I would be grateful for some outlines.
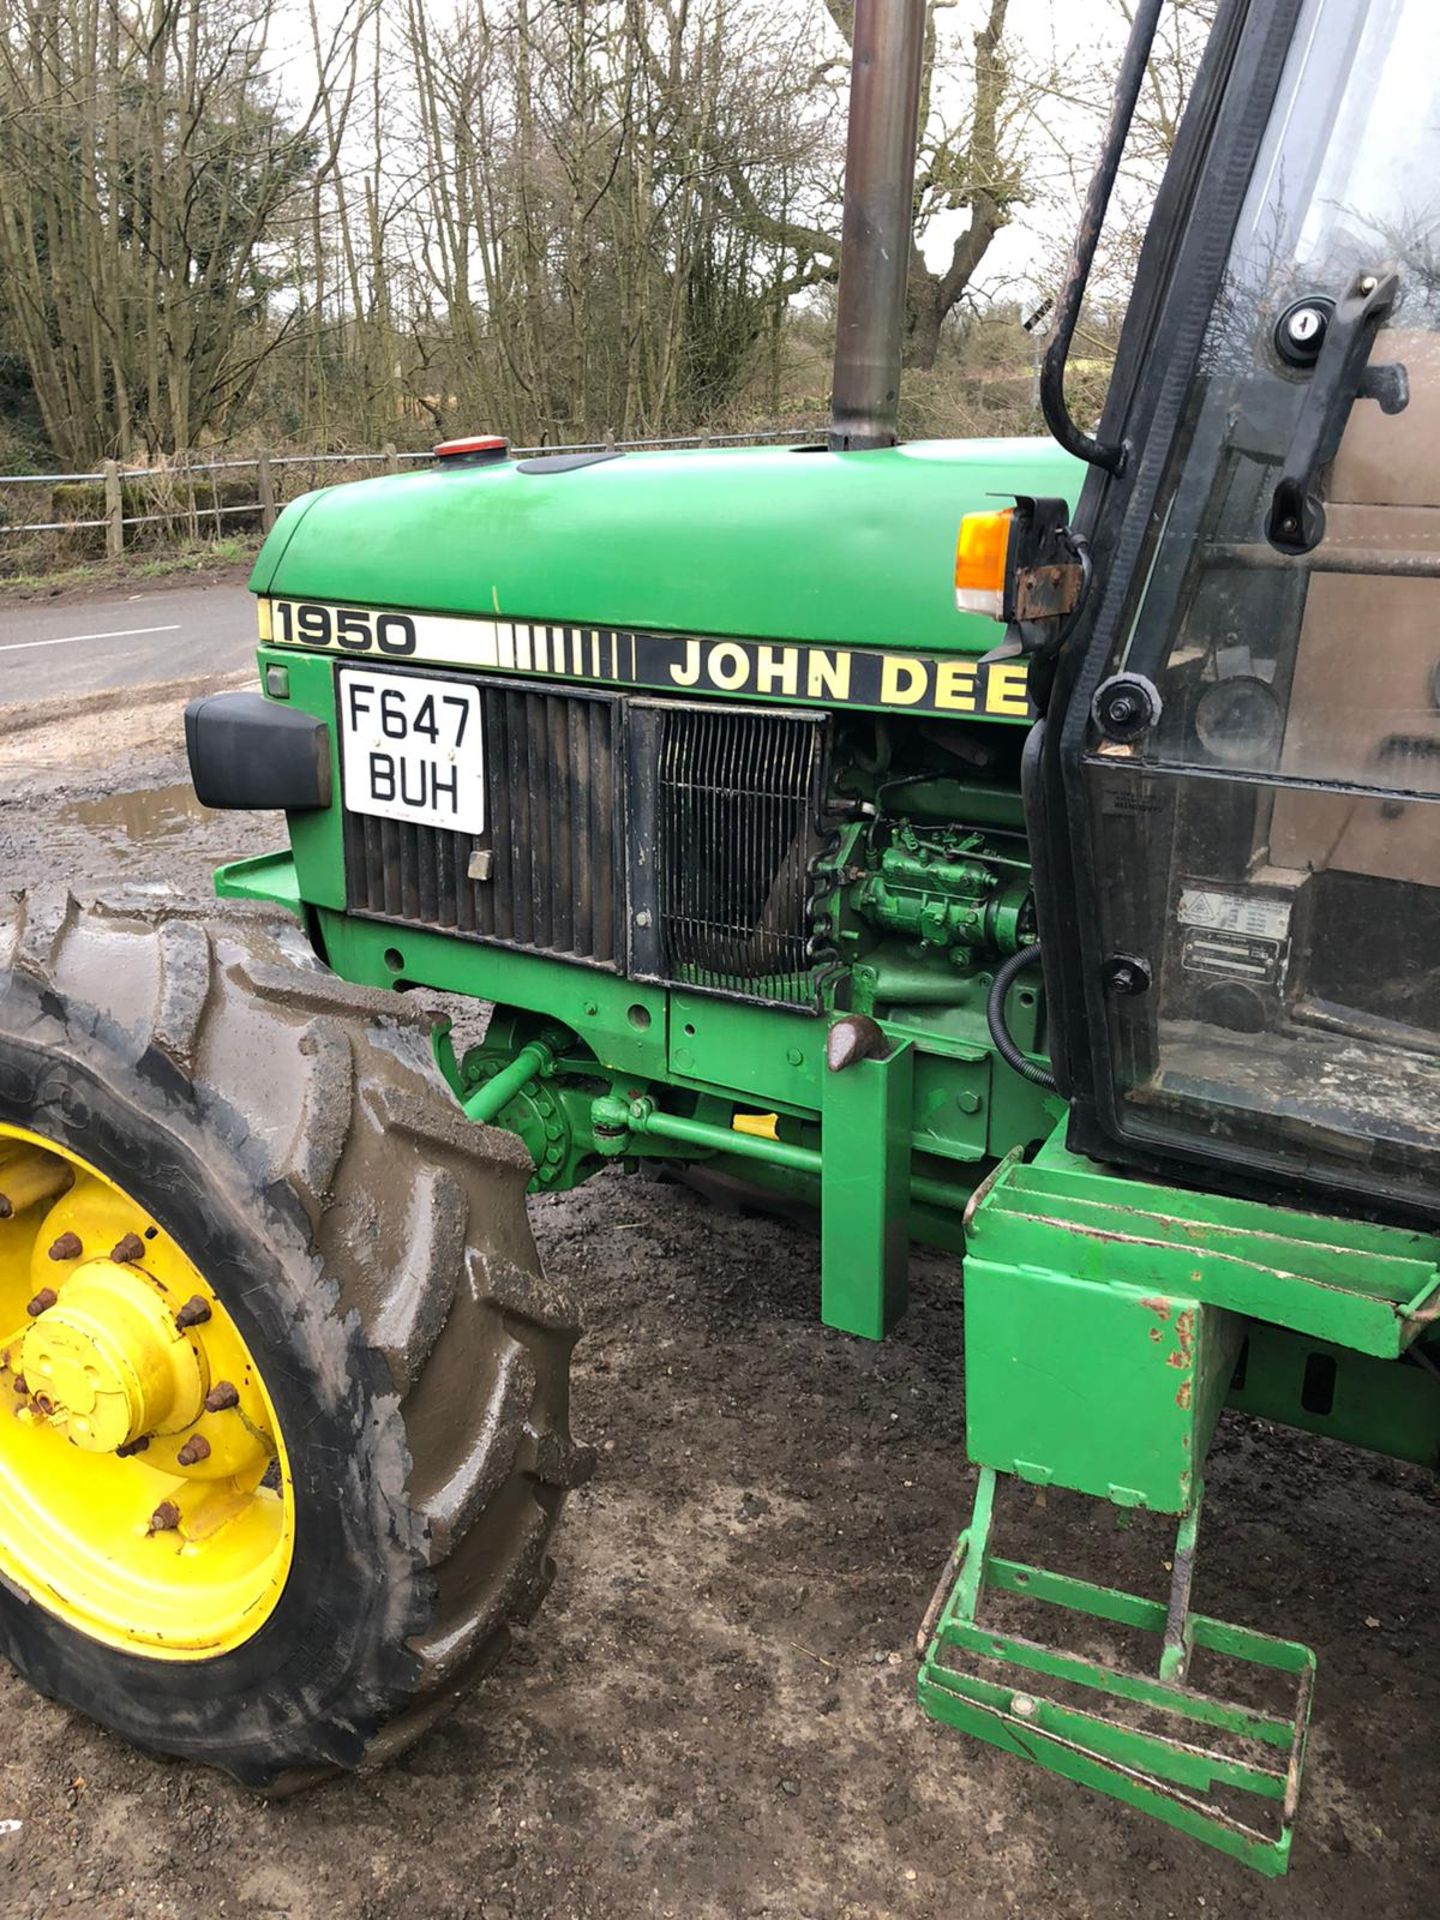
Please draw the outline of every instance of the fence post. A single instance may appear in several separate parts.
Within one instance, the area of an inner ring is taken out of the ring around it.
[[[385,443],[382,450],[386,472],[394,474],[399,472],[399,463],[397,449],[393,443]]]
[[[261,452],[257,460],[257,480],[258,502],[261,510],[262,530],[267,534],[273,527],[276,517],[276,502],[272,467],[268,452]]]
[[[106,557],[113,559],[122,557],[124,545],[123,496],[118,463],[113,459],[108,459],[103,463],[106,528]]]

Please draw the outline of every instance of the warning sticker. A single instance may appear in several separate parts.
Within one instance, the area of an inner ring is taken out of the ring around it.
[[[1291,914],[1290,899],[1253,894],[1240,894],[1210,889],[1186,888],[1181,891],[1178,919],[1183,926],[1252,937],[1262,942],[1281,943],[1288,938]]]

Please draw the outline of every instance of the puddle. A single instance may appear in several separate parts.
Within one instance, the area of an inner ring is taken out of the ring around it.
[[[106,795],[91,800],[71,802],[58,810],[57,821],[115,844],[148,847],[187,833],[216,816],[198,802],[188,781],[159,788]]]

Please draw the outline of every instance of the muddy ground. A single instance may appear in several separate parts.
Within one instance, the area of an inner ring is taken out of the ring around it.
[[[714,1211],[695,1195],[616,1174],[533,1208],[542,1251],[585,1297],[589,1330],[577,1357],[576,1429],[598,1447],[598,1474],[574,1499],[561,1534],[559,1580],[526,1641],[484,1689],[391,1770],[266,1805],[213,1774],[139,1755],[0,1672],[0,1822],[0,1916],[329,1916],[347,1920],[613,1920],[682,1915],[687,1920],[1253,1915],[1402,1920],[1440,1911],[1440,1505],[1427,1475],[1226,1417],[1213,1459],[1196,1597],[1203,1610],[1303,1638],[1321,1658],[1302,1830],[1289,1880],[1271,1884],[1128,1811],[934,1727],[914,1707],[911,1639],[974,1487],[963,1453],[960,1296],[953,1261],[916,1256],[912,1308],[895,1338],[875,1348],[829,1333],[817,1323],[817,1242],[802,1225]],[[198,814],[186,803],[175,707],[164,703],[0,735],[0,868],[6,884],[156,882],[203,894],[211,864],[273,843],[270,822]],[[1164,1585],[1164,1537],[1026,1495],[1005,1512],[1006,1539],[1055,1565]]]

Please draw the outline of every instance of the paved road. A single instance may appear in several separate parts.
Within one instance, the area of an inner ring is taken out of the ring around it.
[[[241,584],[155,588],[62,604],[0,602],[0,707],[43,698],[139,686],[186,677],[237,671],[253,663],[256,642],[254,602]]]

